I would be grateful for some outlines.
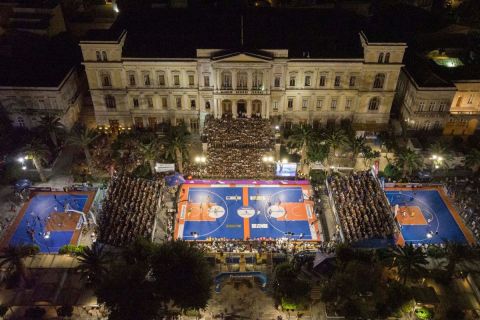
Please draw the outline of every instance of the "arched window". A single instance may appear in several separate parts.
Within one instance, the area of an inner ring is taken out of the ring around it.
[[[384,53],[380,53],[378,59],[378,63],[383,63],[384,55]]]
[[[116,104],[115,97],[111,95],[106,95],[105,98],[105,104],[107,108],[116,108]]]
[[[210,110],[211,106],[210,107],[210,102],[208,101],[206,101],[205,108],[206,110]]]
[[[111,82],[110,75],[107,73],[102,73],[101,76],[102,86],[107,87],[111,86]]]
[[[106,51],[102,51],[102,57],[103,61],[107,61],[107,55]]]
[[[375,77],[374,81],[373,88],[380,89],[382,89],[384,86],[385,78],[385,74],[377,74]]]
[[[25,122],[23,117],[19,116],[16,120],[18,128],[19,127],[25,127]]]
[[[385,58],[385,63],[389,63],[390,57],[390,53],[386,53]]]
[[[379,108],[379,102],[380,102],[378,97],[374,97],[369,100],[368,110],[371,111],[377,111]]]

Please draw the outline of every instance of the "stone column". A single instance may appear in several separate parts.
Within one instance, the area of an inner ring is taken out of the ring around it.
[[[222,101],[221,99],[218,99],[219,102],[217,108],[218,106],[218,109],[217,114],[219,119],[222,118],[223,114],[223,110]]]
[[[236,117],[237,119],[237,100],[232,100],[232,112],[234,120]]]
[[[238,70],[235,69],[231,71],[232,76],[231,81],[232,79],[232,90],[236,90],[236,84],[237,74]]]
[[[253,72],[252,70],[248,70],[247,73],[247,89],[250,90],[252,89]]]
[[[221,88],[221,73],[220,69],[216,69],[216,85],[215,83],[216,90],[220,90]]]
[[[247,106],[247,118],[251,118],[252,110],[252,101],[248,99],[246,102]]]

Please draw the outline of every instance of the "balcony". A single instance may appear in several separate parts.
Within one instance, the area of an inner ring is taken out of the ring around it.
[[[224,93],[231,94],[233,91],[231,86],[222,86],[220,90],[219,89],[220,93]]]
[[[480,114],[480,110],[472,110],[466,111],[468,110],[462,111],[456,110],[452,110],[451,109],[450,114],[455,115],[470,115],[475,116]]]
[[[246,87],[238,87],[235,89],[235,93],[238,94],[248,94],[248,88]]]

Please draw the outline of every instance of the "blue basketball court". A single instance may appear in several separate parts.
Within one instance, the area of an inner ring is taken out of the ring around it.
[[[4,242],[10,245],[31,244],[38,245],[42,253],[57,253],[62,246],[69,244],[76,244],[80,232],[82,215],[87,212],[93,199],[94,194],[86,192],[78,192],[72,193],[58,192],[46,193],[42,192],[34,195],[24,206],[21,210],[5,239]]]
[[[271,185],[237,184],[233,182],[228,184],[184,184],[181,189],[174,237],[188,240],[229,239],[243,240],[287,238],[299,240],[319,240],[319,230],[310,196],[312,191],[310,185]]]
[[[404,242],[415,244],[439,244],[448,241],[464,243],[471,243],[473,239],[471,234],[449,202],[449,200],[442,189],[433,187],[434,188],[386,188],[386,195],[391,206],[397,206],[396,220],[400,228]]]

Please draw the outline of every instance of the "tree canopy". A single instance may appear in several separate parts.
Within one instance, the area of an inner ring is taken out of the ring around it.
[[[167,314],[173,308],[178,310],[197,309],[204,309],[210,297],[212,281],[207,261],[204,256],[202,251],[188,243],[183,241],[173,241],[160,244],[155,244],[143,239],[139,239],[129,247],[125,248],[121,254],[111,262],[101,280],[95,283],[95,289],[99,302],[105,304],[110,312],[109,319],[151,319],[161,314]]]

